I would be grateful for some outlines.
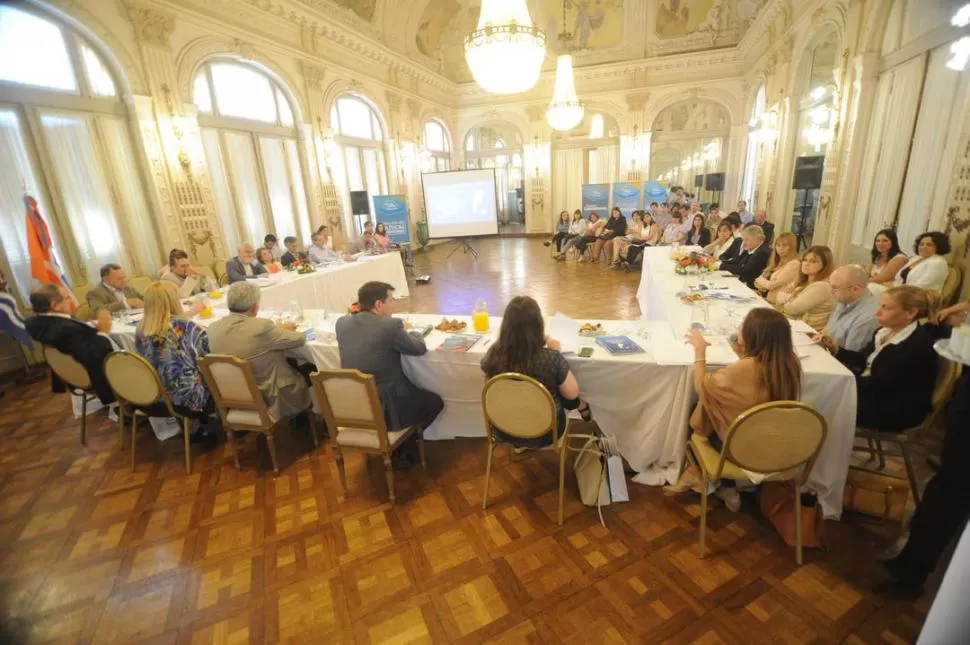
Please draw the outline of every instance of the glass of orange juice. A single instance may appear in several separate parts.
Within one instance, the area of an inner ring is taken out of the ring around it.
[[[489,317],[485,300],[480,300],[476,302],[472,315],[473,328],[475,332],[487,332],[489,329]]]

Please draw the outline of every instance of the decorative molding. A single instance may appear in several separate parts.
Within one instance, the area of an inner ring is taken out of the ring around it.
[[[166,47],[170,46],[171,35],[175,25],[175,14],[168,11],[161,10],[144,4],[125,0],[124,5],[129,20],[133,27],[135,39],[142,42]]]
[[[411,118],[416,121],[420,120],[422,108],[421,102],[416,99],[412,98],[407,98],[407,104],[408,112]]]
[[[324,80],[326,73],[326,69],[322,66],[311,64],[301,61],[300,65],[307,87],[313,89],[322,89]]]
[[[636,94],[630,94],[625,97],[627,106],[630,111],[638,112],[643,110],[649,97],[649,93],[638,93]]]
[[[547,108],[543,105],[530,105],[525,107],[526,113],[530,122],[535,122],[542,121]]]
[[[245,60],[256,61],[258,57],[257,48],[253,45],[236,37],[231,44],[231,51]]]
[[[387,91],[385,95],[388,107],[390,111],[395,113],[399,112],[402,104],[402,98],[400,95],[390,91]]]

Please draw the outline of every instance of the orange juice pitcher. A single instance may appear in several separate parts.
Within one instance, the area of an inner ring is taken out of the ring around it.
[[[475,332],[483,333],[489,331],[489,317],[486,304],[484,300],[480,300],[476,302],[472,315],[473,328]]]

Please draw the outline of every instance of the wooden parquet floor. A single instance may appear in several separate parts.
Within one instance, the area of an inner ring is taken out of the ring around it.
[[[264,447],[252,441],[241,449],[242,471],[237,473],[225,444],[194,453],[193,475],[185,476],[180,441],[157,442],[143,429],[137,473],[130,470],[128,452],[118,450],[115,425],[101,413],[91,419],[88,447],[81,447],[67,397],[51,395],[44,381],[10,389],[0,401],[0,607],[10,642],[198,644],[295,643],[902,643],[915,641],[931,600],[888,604],[869,592],[876,569],[871,557],[892,538],[892,528],[850,517],[829,526],[830,552],[808,551],[802,568],[748,498],[737,515],[715,504],[709,519],[712,556],[699,560],[696,552],[698,504],[665,498],[660,490],[630,483],[631,502],[604,508],[605,529],[594,511],[579,504],[572,479],[567,482],[566,526],[555,525],[557,462],[552,454],[512,461],[504,449],[497,452],[488,512],[481,510],[485,450],[481,439],[429,443],[429,468],[397,473],[398,504],[387,504],[381,464],[353,455],[347,459],[351,496],[343,500],[329,443],[313,452],[309,438],[297,430],[280,433],[281,475],[273,478]],[[521,291],[534,295],[546,310],[606,318],[637,316],[636,277],[594,266],[553,264],[537,239],[483,241],[480,262],[440,249],[418,256],[419,273],[432,273],[432,284],[413,287],[412,311],[468,312],[476,298],[498,303]]]

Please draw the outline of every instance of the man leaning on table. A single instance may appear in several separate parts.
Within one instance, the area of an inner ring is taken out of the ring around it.
[[[754,288],[754,280],[760,276],[768,264],[771,250],[769,245],[765,243],[765,233],[757,224],[745,227],[742,233],[741,252],[737,257],[721,262],[720,269],[731,272],[750,288]]]
[[[311,236],[312,243],[308,250],[308,254],[311,261],[316,264],[322,264],[335,262],[341,259],[341,254],[328,245],[328,232],[326,228],[322,228]]]
[[[87,292],[86,297],[87,302],[93,314],[97,314],[100,310],[105,309],[112,314],[144,307],[142,295],[135,289],[127,284],[127,275],[120,265],[108,263],[100,268],[101,283]]]
[[[836,304],[824,330],[813,337],[840,361],[850,367],[857,367],[865,365],[868,354],[865,350],[872,342],[879,325],[875,317],[875,313],[879,305],[879,300],[868,288],[869,275],[865,269],[858,265],[846,265],[836,269],[829,277],[831,291]]]
[[[183,250],[173,248],[169,255],[169,266],[167,271],[163,274],[161,279],[171,282],[178,288],[179,297],[184,298],[201,293],[218,290],[218,285],[210,278],[202,274],[191,265],[188,254]]]
[[[412,425],[420,425],[422,430],[428,427],[443,409],[443,401],[437,394],[419,388],[409,380],[403,369],[402,356],[420,356],[428,352],[423,336],[416,332],[409,332],[400,318],[394,318],[393,286],[382,282],[367,282],[358,291],[359,313],[344,316],[336,322],[336,332],[341,364],[343,369],[355,369],[374,376],[381,400],[388,428],[392,431]],[[405,469],[414,463],[415,441],[410,441],[396,451],[394,466]]]
[[[304,334],[297,332],[293,323],[275,323],[271,320],[257,317],[259,311],[260,291],[258,286],[244,280],[230,285],[226,302],[231,314],[213,323],[207,328],[211,353],[230,354],[250,362],[257,385],[262,393],[273,421],[294,415],[308,408],[310,404],[310,394],[307,381],[299,371],[289,364],[284,354],[286,350],[302,347],[307,342]]]
[[[255,251],[252,243],[245,243],[238,248],[237,257],[233,258],[226,263],[226,270],[230,284],[246,280],[247,278],[267,273],[267,269],[255,259]]]

